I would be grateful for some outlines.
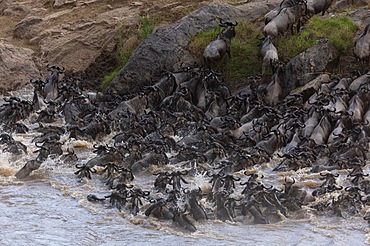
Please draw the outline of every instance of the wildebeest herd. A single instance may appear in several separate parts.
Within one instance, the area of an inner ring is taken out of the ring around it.
[[[327,81],[281,98],[281,91],[284,86],[283,68],[278,62],[273,68],[272,81],[280,81],[262,85],[258,76],[249,77],[250,83],[234,95],[223,82],[220,74],[208,67],[190,67],[174,72],[165,72],[150,86],[146,86],[137,94],[115,95],[84,92],[82,80],[75,78],[60,78],[65,69],[55,66],[47,66],[51,74],[44,80],[30,80],[35,89],[32,101],[16,97],[6,97],[0,108],[0,116],[3,132],[0,136],[0,143],[5,151],[18,155],[27,155],[27,146],[13,138],[12,134],[30,132],[23,120],[33,118],[40,126],[31,130],[39,133],[32,141],[36,147],[36,157],[30,160],[14,175],[19,179],[25,179],[49,158],[58,158],[75,166],[78,179],[101,179],[107,187],[107,196],[90,195],[86,198],[91,202],[107,202],[120,211],[128,211],[133,215],[140,213],[163,220],[173,220],[176,225],[189,231],[196,231],[195,222],[210,219],[225,221],[245,221],[249,223],[274,223],[305,207],[343,217],[359,214],[366,220],[370,220],[370,216],[365,210],[370,204],[370,180],[367,173],[370,132],[370,72],[354,78],[333,77]],[[263,175],[252,169],[269,162],[274,172],[291,172],[303,170],[318,175],[323,183],[313,188],[298,185],[298,181],[286,175],[282,186],[267,185]],[[83,163],[73,149],[63,149],[62,135],[70,138],[93,141],[95,157]],[[316,1],[284,0],[277,11],[276,16],[298,6],[309,10],[308,3]],[[143,173],[153,173],[153,185],[149,190],[131,183]],[[209,189],[201,189],[190,182],[198,174],[210,182]],[[356,44],[369,42],[368,27],[358,38]],[[222,22],[226,30],[233,29],[238,23]],[[65,122],[63,126],[53,124],[58,120]],[[272,41],[267,35],[263,42]],[[323,12],[329,7],[324,8],[314,13]],[[208,59],[207,66],[213,62]]]

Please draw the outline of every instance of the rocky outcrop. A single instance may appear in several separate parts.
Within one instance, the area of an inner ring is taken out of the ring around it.
[[[337,0],[336,5],[335,3],[335,8],[338,9],[346,8],[356,6],[354,7],[365,6],[370,3],[368,1],[368,0]]]
[[[36,16],[28,16],[25,18],[16,25],[12,35],[16,38],[23,39],[29,39],[35,36],[36,36],[39,31],[40,26],[39,24],[44,20],[40,17]]]
[[[221,3],[213,3],[195,11],[171,25],[159,28],[156,32],[149,36],[134,52],[125,66],[111,83],[107,89],[107,93],[116,93],[123,94],[128,92],[137,91],[144,85],[146,85],[163,71],[174,71],[184,67],[193,65],[202,61],[200,57],[195,57],[189,52],[187,48],[191,37],[205,30],[217,27],[219,23],[218,18],[235,21],[242,20],[253,20],[258,17],[262,11],[266,11],[270,8],[266,5],[262,5],[255,9],[245,10]]]
[[[323,73],[311,81],[308,82],[308,83],[301,87],[299,87],[291,91],[291,94],[305,94],[307,91],[307,94],[313,94],[314,92],[319,90],[322,84],[329,83],[330,81],[330,75],[326,73]]]
[[[369,8],[367,7],[360,7],[358,8],[357,8],[350,13],[349,16],[353,22],[354,21],[357,24],[359,28],[359,32],[365,28],[365,26],[369,24],[370,22]]]
[[[30,78],[40,78],[40,72],[37,65],[37,60],[34,55],[34,53],[31,49],[16,47],[4,40],[0,40],[0,93],[4,94],[5,93],[18,88],[24,85],[30,81]],[[10,80],[13,83],[9,83]]]
[[[137,44],[131,45],[132,41],[138,38],[130,38],[137,30],[140,17],[144,15],[154,16],[158,14],[164,13],[163,20],[169,20],[178,19],[186,14],[189,9],[195,9],[208,3],[211,1],[184,1],[162,0],[156,1],[144,0],[131,2],[123,1],[97,0],[52,0],[48,1],[34,0],[15,1],[11,0],[2,0],[0,4],[0,14],[6,22],[0,28],[1,38],[7,39],[10,43],[24,47],[32,47],[40,59],[43,69],[47,63],[65,67],[67,73],[80,76],[86,78],[89,88],[98,89],[105,75],[118,67],[118,61],[114,52],[118,42],[118,37],[127,49],[131,50]],[[42,73],[47,73],[44,68]]]
[[[332,72],[334,68],[338,66],[340,58],[340,52],[332,45],[325,40],[322,40],[321,42],[311,47],[302,53],[292,59],[288,63],[285,68],[285,83],[284,90],[283,94],[286,95],[294,89],[304,85],[315,78],[320,74],[326,72]]]
[[[115,43],[116,32],[114,26],[104,21],[82,21],[78,24],[65,24],[62,29],[56,28],[46,30],[42,32],[37,36],[31,39],[31,43],[36,43],[39,47],[41,55],[41,59],[47,63],[59,65],[62,64],[68,71],[83,71],[98,57],[103,50],[108,49],[112,50]]]
[[[135,19],[139,14],[139,10],[132,9],[129,16],[126,13],[131,10],[127,7],[123,7],[112,10],[109,10],[96,16],[95,20],[87,19],[83,19],[58,25],[45,29],[29,40],[30,43],[39,47],[40,57],[44,63],[63,65],[67,71],[77,72],[81,72],[86,69],[104,52],[113,50],[117,41],[117,28],[118,22],[130,24],[119,24],[124,28],[135,23]],[[66,18],[77,10],[72,9],[68,9],[43,17],[43,25],[47,25],[48,22],[54,21],[60,18]]]
[[[30,13],[30,11],[31,11],[29,7],[21,3],[17,3],[16,1],[4,0],[2,1],[0,1],[0,11],[1,15],[8,16],[19,16]]]

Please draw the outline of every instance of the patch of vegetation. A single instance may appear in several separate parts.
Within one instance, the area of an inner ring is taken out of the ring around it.
[[[314,16],[306,24],[303,31],[292,35],[282,35],[275,39],[274,43],[278,50],[279,54],[279,59],[286,62],[315,44],[322,38],[326,38],[341,52],[345,54],[349,53],[353,44],[357,28],[356,24],[349,18],[345,16],[322,18],[318,16]],[[231,59],[226,56],[216,70],[222,73],[227,84],[233,88],[245,83],[245,78],[249,76],[261,74],[262,58],[260,54],[260,45],[261,41],[257,38],[262,36],[261,32],[255,24],[247,21],[242,21],[236,27],[236,37],[232,40],[231,49]],[[189,50],[198,57],[202,57],[204,49],[211,41],[215,39],[222,29],[220,26],[219,28],[203,32],[191,39],[189,46]]]
[[[103,81],[99,88],[100,93],[101,92],[105,91],[108,86],[113,79],[117,76],[121,68],[116,68],[115,70],[104,76],[104,77]]]
[[[347,16],[343,16],[328,18],[321,18],[315,15],[309,22],[307,27],[312,30],[313,34],[317,36],[325,36],[329,38],[329,43],[333,44],[337,49],[343,53],[348,54],[354,44],[354,40],[358,26]]]
[[[189,44],[188,48],[191,53],[198,55],[202,55],[205,47],[213,40],[214,40],[221,31],[223,29],[222,27],[218,27],[218,28],[205,31],[193,37],[192,38]]]
[[[319,39],[314,35],[313,35],[311,31],[307,29],[307,30],[300,32],[299,33],[294,35],[280,36],[274,40],[274,44],[278,50],[279,58],[282,61],[288,62],[289,60],[317,43],[318,43]]]
[[[260,54],[260,45],[261,41],[257,38],[260,36],[260,31],[257,26],[256,26],[250,22],[246,21],[244,22],[240,22],[236,27],[236,37],[232,40],[231,49],[231,57],[223,67],[223,71],[222,72],[226,80],[231,87],[237,87],[240,85],[245,83],[246,77],[253,75],[260,74],[262,66],[262,58]]]
[[[106,75],[105,75],[102,83],[100,87],[100,91],[105,91],[105,90],[113,79],[116,77],[119,72],[126,64],[135,48],[153,32],[156,23],[156,19],[149,16],[150,15],[145,15],[140,18],[139,21],[138,27],[135,34],[137,38],[134,44],[132,44],[128,48],[124,41],[122,26],[117,26],[117,58],[118,64],[116,68],[112,71]]]
[[[329,43],[333,44],[342,54],[349,54],[354,43],[354,38],[356,34],[357,26],[351,19],[346,16],[333,17],[327,18],[322,18],[318,16],[313,16],[305,26],[304,30],[294,35],[280,36],[276,39],[275,44],[278,50],[280,58],[287,61],[318,42],[323,38],[327,38]]]
[[[146,39],[149,35],[153,33],[154,28],[157,21],[156,18],[154,18],[148,15],[144,15],[146,16],[141,16],[139,20],[139,25],[137,30],[137,34],[138,34],[140,39],[139,42],[141,42]]]
[[[261,64],[260,49],[258,46],[260,41],[257,37],[260,33],[259,29],[252,23],[248,21],[242,21],[235,27],[236,33],[236,37],[232,39],[231,50],[231,58],[225,57],[220,65],[215,69],[222,73],[224,78],[229,86],[236,87],[241,84],[243,84],[247,76],[261,73]],[[215,28],[217,29],[208,30],[197,35],[192,38],[189,44],[189,51],[198,57],[202,57],[204,49],[211,41],[215,39],[222,29],[221,27]]]

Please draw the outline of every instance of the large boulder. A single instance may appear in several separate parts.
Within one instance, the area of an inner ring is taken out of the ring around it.
[[[143,85],[148,85],[152,79],[159,75],[163,71],[174,71],[187,66],[191,66],[201,61],[201,57],[195,57],[189,52],[188,47],[189,42],[192,36],[196,35],[203,31],[217,27],[219,23],[218,18],[234,21],[243,20],[254,20],[259,17],[255,14],[263,11],[258,11],[261,7],[266,13],[270,7],[265,4],[261,4],[258,8],[245,10],[222,3],[212,3],[193,12],[171,25],[158,28],[156,32],[149,36],[133,53],[125,66],[107,88],[107,93],[114,93],[123,94],[140,90]]]
[[[3,94],[12,90],[15,90],[20,88],[29,82],[31,78],[41,78],[40,72],[37,65],[38,64],[37,60],[34,55],[34,51],[30,49],[17,47],[4,40],[0,40],[0,93]],[[10,84],[9,81],[14,81]]]
[[[287,64],[285,68],[285,82],[283,94],[284,96],[294,89],[302,86],[316,78],[320,74],[326,72],[331,72],[338,66],[340,59],[340,53],[334,46],[327,42],[327,40],[324,40],[311,47],[297,56],[291,59]]]

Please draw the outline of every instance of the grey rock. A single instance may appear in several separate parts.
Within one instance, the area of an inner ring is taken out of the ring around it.
[[[359,32],[365,28],[365,26],[369,24],[370,22],[369,8],[367,7],[361,7],[357,8],[350,13],[349,16],[353,22],[354,21],[357,24],[359,28],[358,27]]]
[[[300,94],[306,91],[307,90],[313,89],[314,91],[318,91],[322,84],[329,83],[330,81],[330,75],[326,73],[324,73],[318,76],[314,79],[303,86],[301,87],[299,87],[291,91],[291,94]]]
[[[351,6],[366,6],[368,4],[368,0],[338,0],[336,3],[335,7],[336,9],[340,9],[347,8]]]
[[[311,47],[297,56],[291,59],[288,63],[285,68],[285,83],[283,91],[283,96],[285,96],[294,89],[302,86],[316,78],[320,74],[326,72],[331,72],[338,66],[340,58],[340,53],[334,46],[330,44],[326,41],[322,41],[317,44]]]
[[[256,19],[256,9],[245,10],[225,4],[219,3],[212,3],[192,12],[188,16],[184,17],[172,25],[161,27],[154,33],[147,38],[133,53],[125,66],[107,88],[107,93],[114,93],[123,94],[128,92],[137,91],[144,85],[148,85],[152,79],[159,75],[163,70],[172,71],[176,71],[182,67],[191,66],[202,61],[202,57],[194,57],[187,49],[191,37],[198,34],[203,31],[217,27],[219,23],[218,18],[231,21],[252,20]],[[263,5],[262,9],[269,8]]]

